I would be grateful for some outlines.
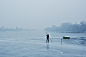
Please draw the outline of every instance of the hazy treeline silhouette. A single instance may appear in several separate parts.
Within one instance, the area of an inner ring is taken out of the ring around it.
[[[13,29],[14,28],[5,28],[3,25],[0,29],[0,31],[5,31],[3,32],[8,31],[36,31],[36,29],[29,29],[19,28],[17,27]]]
[[[66,32],[75,33],[82,33],[86,31],[86,21],[83,21],[78,24],[75,24],[67,22],[68,23],[62,23],[61,26],[57,27],[54,25],[51,27],[49,27],[45,28],[45,32],[46,31],[50,32],[48,31],[53,32],[64,32],[68,33]]]
[[[5,28],[3,25],[0,29],[0,31],[22,31],[22,28],[20,28],[16,27],[15,29],[11,28]]]

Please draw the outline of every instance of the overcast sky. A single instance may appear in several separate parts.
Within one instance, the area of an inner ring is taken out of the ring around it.
[[[9,28],[13,28],[17,27],[24,28],[30,28],[43,29],[47,27],[49,27],[53,25],[59,26],[63,23],[68,22],[74,23],[78,23],[82,21],[86,21],[86,0],[0,0],[0,27],[5,26],[3,27]]]

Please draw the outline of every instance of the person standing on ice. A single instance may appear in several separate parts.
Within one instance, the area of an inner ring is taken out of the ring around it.
[[[49,34],[46,35],[47,37],[46,43],[47,41],[49,44]]]

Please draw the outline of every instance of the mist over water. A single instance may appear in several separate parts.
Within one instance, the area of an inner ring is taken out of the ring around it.
[[[14,38],[15,37],[35,37],[33,38],[37,37],[40,38],[38,37],[44,38],[42,37],[46,37],[46,31],[42,30],[38,30],[36,31],[0,31],[0,36],[1,38],[6,37],[6,38],[10,37]],[[81,38],[79,37],[86,37],[86,34],[85,36],[86,33],[62,33],[51,32],[47,32],[50,36],[50,38],[62,38],[64,36],[70,36],[72,38],[77,37]]]
[[[85,40],[86,42],[86,33],[61,33],[51,32],[47,32],[43,30],[38,30],[36,31],[4,31],[6,32],[2,31],[0,33],[0,39],[9,39],[7,40],[12,39],[18,38],[21,39],[25,38],[32,39],[38,39],[39,40],[40,39],[44,41],[46,41],[46,35],[47,33],[51,36],[48,38],[51,38],[53,42],[57,42],[61,40],[62,38],[64,42],[67,43],[74,44],[82,45],[86,44]],[[68,41],[66,40],[64,41],[63,36],[70,36],[71,39]],[[80,44],[80,42],[84,42],[82,43]],[[41,41],[40,40],[40,42],[41,42]]]

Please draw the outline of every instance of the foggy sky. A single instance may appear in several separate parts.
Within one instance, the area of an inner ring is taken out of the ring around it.
[[[0,27],[3,26],[9,28],[13,28],[17,27],[24,28],[30,28],[43,29],[50,26],[54,25],[59,26],[62,24],[60,23],[69,22],[74,23],[78,23],[82,21],[86,21],[86,0],[0,0]]]

